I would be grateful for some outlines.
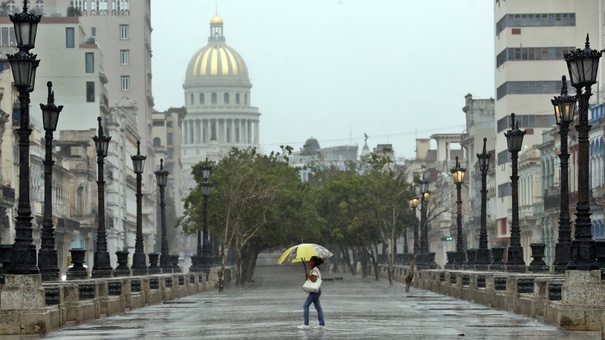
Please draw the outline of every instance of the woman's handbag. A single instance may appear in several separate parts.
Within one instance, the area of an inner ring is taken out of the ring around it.
[[[316,293],[318,292],[321,285],[321,279],[319,278],[317,278],[315,282],[314,282],[309,279],[306,280],[302,287],[303,291],[308,292]]]

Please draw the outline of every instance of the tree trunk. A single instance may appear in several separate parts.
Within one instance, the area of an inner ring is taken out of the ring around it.
[[[242,249],[242,284],[254,281],[252,279],[254,272],[257,258],[260,252],[260,243],[254,239],[250,239]]]
[[[379,280],[379,276],[378,257],[378,246],[375,242],[374,245],[374,253],[377,255],[372,257],[372,262],[375,276],[375,280],[377,281]]]

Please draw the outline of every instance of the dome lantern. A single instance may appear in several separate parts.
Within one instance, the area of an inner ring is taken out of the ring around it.
[[[225,42],[225,39],[223,35],[223,22],[221,17],[217,15],[215,15],[211,18],[210,25],[210,35],[208,41],[211,42]]]
[[[232,48],[226,44],[223,32],[223,21],[220,16],[214,15],[210,21],[210,34],[207,45],[196,52],[190,60],[186,73],[186,81],[185,86],[195,84],[199,81],[210,78],[215,80],[219,79],[230,82],[233,86],[235,80],[235,82],[249,88],[251,87],[248,75],[247,67],[242,57]]]

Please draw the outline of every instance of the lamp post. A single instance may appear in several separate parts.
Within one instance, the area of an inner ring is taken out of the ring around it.
[[[101,125],[102,118],[98,116],[98,136],[94,136],[93,139],[95,143],[97,154],[98,178],[97,182],[98,186],[98,219],[97,242],[97,248],[94,257],[94,263],[92,272],[92,276],[97,278],[104,277],[110,277],[112,272],[109,255],[107,249],[107,245],[105,217],[105,208],[104,187],[105,183],[104,178],[104,158],[107,158],[109,143],[112,137],[104,135],[102,124]]]
[[[487,214],[486,212],[487,208],[486,204],[487,196],[487,182],[486,180],[491,156],[490,152],[486,152],[486,146],[487,138],[483,138],[483,149],[481,154],[477,154],[481,175],[481,212],[479,246],[476,254],[475,267],[478,270],[487,270],[491,262],[490,259],[490,251],[488,248],[487,219]]]
[[[421,231],[419,249],[419,254],[417,264],[420,268],[428,269],[428,239],[427,216],[427,207],[428,201],[430,194],[428,189],[429,185],[429,181],[425,180],[421,180],[420,182],[421,200],[420,198],[421,208],[421,218],[420,222],[421,226]]]
[[[592,270],[600,268],[596,261],[595,244],[593,238],[592,240],[589,195],[590,191],[589,174],[589,133],[591,126],[588,122],[589,99],[592,95],[591,88],[596,81],[599,60],[603,51],[590,49],[589,36],[587,35],[584,50],[579,49],[564,56],[568,69],[572,86],[576,89],[576,95],[579,101],[578,120],[576,127],[578,134],[578,199],[576,207],[576,217],[574,238],[571,244],[570,261],[567,266],[567,270]]]
[[[519,211],[518,210],[518,154],[522,147],[523,139],[526,131],[521,131],[518,127],[518,123],[515,119],[515,114],[511,113],[511,129],[504,133],[507,139],[508,151],[511,153],[512,165],[511,185],[512,189],[512,212],[511,231],[510,244],[508,250],[508,257],[506,267],[506,271],[525,272],[525,263],[523,257],[523,249],[520,242]]]
[[[416,214],[416,210],[419,202],[419,198],[413,197],[409,202],[410,207],[413,211],[413,216],[414,220],[413,224],[413,253],[415,257],[418,253],[419,244],[418,243],[418,222]]]
[[[52,212],[52,167],[54,163],[52,159],[52,147],[53,133],[56,129],[59,115],[63,107],[54,105],[54,93],[52,90],[52,82],[47,82],[48,92],[48,100],[46,105],[40,104],[43,117],[43,122],[45,133],[45,157],[44,164],[45,168],[44,195],[44,213],[42,226],[41,243],[41,247],[38,256],[38,264],[43,281],[58,281],[60,270],[58,265],[57,252],[55,245],[55,236],[53,227]]]
[[[140,154],[140,141],[137,141],[137,154],[132,156],[131,157],[133,164],[134,171],[136,175],[137,190],[136,195],[137,212],[136,221],[136,228],[135,251],[133,258],[133,263],[132,267],[133,275],[147,275],[148,271],[144,249],[144,243],[142,229],[142,175],[146,158],[147,157]]]
[[[161,269],[166,272],[172,272],[171,266],[172,267],[170,258],[167,238],[166,223],[166,216],[164,196],[165,188],[167,184],[167,180],[169,172],[163,168],[163,158],[160,161],[160,169],[155,172],[157,184],[159,188],[160,194],[160,209],[161,231],[161,243],[160,266]]]
[[[209,178],[211,169],[208,163],[208,159],[206,157],[206,163],[201,167],[202,175],[202,182],[200,185],[203,197],[203,209],[202,213],[203,233],[203,241],[202,238],[202,230],[198,229],[197,232],[197,248],[196,255],[192,256],[192,264],[189,270],[191,272],[208,271],[211,264],[212,257],[211,259],[212,252],[210,248],[210,244],[207,226],[207,204],[210,188]]]
[[[462,232],[462,217],[461,208],[462,204],[461,193],[461,185],[462,185],[466,169],[461,167],[459,161],[458,157],[456,155],[456,162],[455,166],[451,171],[452,177],[454,182],[456,186],[457,194],[457,229],[456,252],[457,252],[456,256],[457,262],[456,260],[457,269],[462,269],[466,260],[466,253],[464,248],[464,244]]]
[[[31,134],[29,112],[30,92],[34,90],[35,73],[40,61],[28,51],[34,47],[37,28],[41,16],[27,12],[27,1],[25,0],[22,13],[10,15],[10,19],[13,23],[19,51],[15,55],[8,54],[7,57],[10,62],[15,86],[17,88],[20,107],[20,125],[18,130],[19,138],[19,198],[17,212],[15,241],[12,247],[12,259],[8,274],[36,274],[41,273],[36,263],[36,248],[33,242],[32,231],[33,233],[29,190],[30,184],[29,138]]]
[[[559,156],[560,160],[560,205],[559,230],[558,240],[555,247],[554,272],[561,273],[565,271],[570,260],[571,238],[571,229],[569,205],[569,168],[568,163],[569,159],[568,146],[568,135],[570,123],[574,121],[577,100],[575,96],[569,96],[567,91],[566,76],[562,76],[562,82],[561,95],[551,100],[554,110],[557,125],[560,127],[560,152]]]
[[[204,166],[202,166],[202,176],[203,181],[201,185],[203,198],[203,237],[201,254],[199,252],[199,247],[198,250],[198,255],[201,255],[202,260],[201,261],[201,266],[203,271],[209,271],[212,264],[212,252],[210,248],[211,245],[209,236],[207,218],[208,199],[210,191],[210,186],[209,179],[211,168],[206,158],[206,162]],[[198,246],[200,246],[199,241],[199,229],[198,232]]]

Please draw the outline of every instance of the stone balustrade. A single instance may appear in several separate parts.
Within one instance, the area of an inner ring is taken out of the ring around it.
[[[79,323],[166,301],[211,290],[218,289],[218,279],[217,268],[212,268],[209,273],[177,273],[142,276],[130,276],[106,278],[72,280],[59,282],[42,282],[39,275],[15,275],[5,274],[5,283],[0,285],[0,335],[35,334],[43,334],[71,323]],[[230,283],[232,267],[227,267],[225,273],[225,283]]]
[[[421,270],[415,273],[412,285],[417,288],[427,290],[499,309],[527,315],[566,330],[585,331],[600,331],[605,340],[605,281],[601,279],[601,270],[585,271],[567,271],[563,274],[535,273],[522,273],[487,271],[453,270]],[[396,281],[403,282],[409,270],[408,266],[395,266],[394,277]],[[387,265],[380,265],[379,272],[381,277],[388,278]]]

